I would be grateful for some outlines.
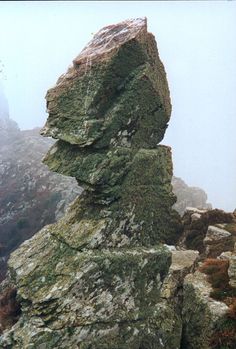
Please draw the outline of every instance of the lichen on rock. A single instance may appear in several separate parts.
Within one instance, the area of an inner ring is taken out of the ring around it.
[[[211,298],[210,294],[212,290],[211,286],[207,281],[205,275],[197,271],[193,274],[189,274],[185,279],[184,283],[182,319],[183,323],[182,344],[182,348],[195,349],[207,349],[214,348],[210,343],[213,335],[217,328],[218,324],[225,316],[228,310],[227,305],[222,302],[217,301]]]
[[[73,64],[46,96],[49,116],[42,134],[59,139],[46,156],[44,160],[51,170],[74,177],[85,190],[60,221],[43,229],[12,254],[9,263],[11,279],[17,287],[22,313],[21,317],[17,324],[2,336],[0,343],[3,348],[45,348],[116,349],[161,348],[170,349],[180,341],[181,327],[179,322],[177,340],[172,333],[174,323],[181,320],[172,313],[172,321],[167,319],[172,310],[161,303],[161,286],[171,263],[171,253],[163,243],[173,244],[177,241],[182,228],[179,215],[171,208],[176,200],[171,187],[172,169],[171,148],[157,144],[162,140],[170,118],[171,106],[165,71],[159,57],[154,36],[147,32],[146,19],[135,19],[106,27],[99,31],[76,59]]]

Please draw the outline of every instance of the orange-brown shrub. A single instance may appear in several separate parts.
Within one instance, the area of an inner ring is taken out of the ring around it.
[[[228,317],[230,317],[232,319],[236,320],[236,298],[235,296],[232,300],[232,302],[229,306]]]
[[[16,288],[10,288],[10,287],[6,289],[2,295],[0,295],[0,332],[16,323],[19,317],[21,311],[19,302],[18,302],[16,298],[17,292]]]
[[[230,328],[232,329],[227,329],[220,331],[216,331],[212,337],[210,343],[210,347],[213,349],[235,349],[236,347],[236,332],[234,328]]]
[[[213,289],[221,289],[221,290],[230,288],[229,287],[229,278],[228,273],[229,261],[227,260],[210,259],[206,259],[204,263],[199,269],[200,271],[204,273],[209,277],[207,277],[208,281],[212,284]]]
[[[228,272],[229,262],[228,260],[210,259],[206,259],[203,265],[198,269],[207,275],[207,280],[211,283],[213,290],[210,295],[214,299],[223,301],[229,308],[228,312],[220,328],[213,333],[210,344],[212,349],[236,349],[236,289],[230,286]]]

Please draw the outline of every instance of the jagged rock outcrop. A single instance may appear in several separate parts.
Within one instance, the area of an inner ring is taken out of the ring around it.
[[[212,208],[211,204],[207,202],[207,195],[204,190],[200,189],[202,188],[188,186],[181,178],[173,176],[172,180],[173,190],[174,193],[177,197],[177,201],[174,205],[173,208],[178,211],[180,215],[183,215],[187,207],[193,207],[201,209],[210,209]]]
[[[146,19],[136,19],[103,28],[74,61],[72,66],[58,81],[56,86],[46,94],[49,117],[42,133],[59,139],[46,156],[45,161],[52,170],[74,177],[86,189],[59,222],[44,228],[12,254],[9,263],[11,280],[16,286],[22,309],[22,315],[14,327],[2,336],[1,345],[4,349],[9,345],[13,348],[60,348],[101,349],[172,348],[180,339],[180,330],[177,338],[170,337],[174,322],[169,323],[167,314],[172,310],[161,300],[161,286],[171,263],[171,254],[164,242],[173,244],[177,241],[182,228],[179,215],[171,208],[176,200],[171,187],[172,169],[171,151],[169,147],[157,145],[162,139],[170,117],[171,107],[165,71],[159,58],[154,37],[147,32]]]
[[[230,252],[232,240],[236,237],[235,215],[218,210],[188,208],[183,217],[184,231],[180,238],[182,227],[179,215],[172,208],[175,201],[171,186],[172,170],[171,151],[169,147],[158,145],[164,135],[170,115],[170,104],[168,87],[163,66],[159,59],[154,37],[147,31],[145,19],[136,19],[103,28],[74,61],[68,71],[47,94],[48,120],[42,132],[58,139],[45,157],[45,162],[54,171],[74,177],[86,190],[75,201],[63,218],[54,224],[46,226],[11,255],[9,262],[9,277],[0,288],[8,287],[0,300],[0,324],[4,331],[0,339],[0,347],[4,349],[48,349],[52,348],[93,349],[220,349],[234,349],[236,344],[235,251]],[[218,239],[214,239],[220,229],[230,233],[230,245],[228,238],[222,247]],[[213,252],[209,250],[208,239],[216,241],[214,258],[203,260]],[[10,329],[8,324],[17,321]]]

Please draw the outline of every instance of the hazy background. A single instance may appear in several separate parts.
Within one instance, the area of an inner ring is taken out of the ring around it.
[[[163,143],[172,146],[175,175],[181,177],[190,185],[202,187],[208,194],[209,201],[216,207],[232,211],[236,206],[236,139],[235,134],[236,120],[235,116],[236,106],[235,92],[236,87],[236,5],[233,1],[187,2],[150,2],[146,1],[96,2],[21,2],[0,2],[0,59],[1,81],[9,103],[10,115],[23,130],[43,125],[46,119],[45,102],[44,97],[48,88],[54,85],[59,75],[65,72],[72,60],[82,49],[91,38],[93,34],[102,27],[129,18],[144,16],[148,17],[148,28],[156,37],[161,58],[165,66],[169,83],[173,108],[171,121]]]

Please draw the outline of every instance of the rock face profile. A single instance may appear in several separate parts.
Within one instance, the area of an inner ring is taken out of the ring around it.
[[[176,233],[176,224],[172,223],[179,220],[178,215],[171,208],[176,200],[171,188],[172,168],[171,151],[169,147],[157,145],[162,139],[170,117],[171,107],[167,82],[164,68],[159,58],[154,37],[147,30],[145,19],[136,19],[107,27],[98,32],[73,63],[73,67],[59,79],[56,86],[47,93],[48,122],[41,133],[59,139],[44,160],[51,170],[75,177],[78,182],[86,191],[79,200],[80,230],[76,221],[78,237],[73,233],[77,248],[84,246],[88,248],[131,246],[148,246],[163,242],[174,243],[178,237]],[[59,234],[66,241],[71,238],[71,231],[64,231]],[[84,228],[86,222],[86,242],[80,233]]]
[[[46,98],[49,115],[43,134],[58,139],[45,158],[45,162],[51,170],[74,177],[85,190],[59,222],[45,227],[30,240],[26,241],[12,254],[9,263],[11,281],[16,287],[22,313],[18,322],[1,337],[1,348],[57,348],[104,349],[173,348],[179,346],[180,336],[179,326],[177,340],[172,334],[172,325],[163,323],[163,318],[167,317],[165,304],[161,303],[161,286],[171,263],[171,253],[163,243],[174,244],[178,239],[181,229],[180,216],[171,208],[176,200],[171,187],[172,169],[171,148],[157,144],[162,140],[170,117],[171,107],[168,87],[164,68],[159,58],[154,36],[147,32],[146,19],[135,19],[106,27],[99,31],[75,60],[67,73],[60,77],[55,87],[48,91]]]

